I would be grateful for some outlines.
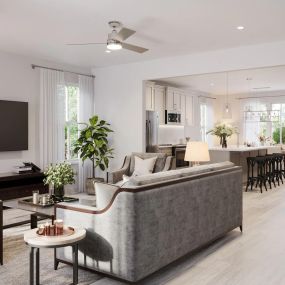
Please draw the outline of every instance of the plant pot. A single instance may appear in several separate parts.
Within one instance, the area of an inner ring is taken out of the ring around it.
[[[104,179],[102,178],[87,178],[86,181],[86,193],[89,195],[95,195],[95,188],[94,181],[103,182],[104,182]]]
[[[63,184],[62,186],[54,187],[54,194],[56,197],[57,198],[60,200],[64,200],[63,199],[65,193]]]

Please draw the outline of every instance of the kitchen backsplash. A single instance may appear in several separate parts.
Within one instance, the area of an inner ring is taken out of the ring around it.
[[[158,138],[158,143],[161,144],[175,144],[184,143],[186,142],[184,132],[184,126],[161,126],[159,127]]]

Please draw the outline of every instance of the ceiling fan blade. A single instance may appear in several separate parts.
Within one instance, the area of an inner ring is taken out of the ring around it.
[[[72,46],[76,46],[91,45],[102,45],[102,44],[106,45],[106,41],[105,43],[68,43],[65,45]]]
[[[115,37],[115,39],[119,41],[123,41],[125,40],[135,33],[136,31],[126,28],[122,28],[117,34]]]
[[[121,43],[123,48],[129,50],[140,53],[144,53],[144,52],[148,51],[148,49],[141,47],[130,44],[125,43]]]

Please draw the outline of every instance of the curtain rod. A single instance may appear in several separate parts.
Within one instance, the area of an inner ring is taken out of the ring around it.
[[[215,100],[217,98],[215,97],[205,96],[199,95],[198,98],[203,97],[201,98],[206,98]]]
[[[79,73],[65,70],[53,68],[48,67],[44,66],[37,65],[33,64],[31,64],[32,69],[39,68],[47,69],[52,70],[63,72],[66,72],[79,75],[85,76],[93,78],[95,78],[95,76],[94,75],[86,74]]]
[[[269,95],[267,96],[259,96],[253,97],[255,96],[251,97],[240,97],[235,99],[240,100],[255,98],[265,98],[280,97],[285,97],[285,95],[270,95],[272,96]]]

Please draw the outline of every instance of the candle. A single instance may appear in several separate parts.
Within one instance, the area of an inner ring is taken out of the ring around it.
[[[63,220],[57,219],[59,220],[55,220],[54,222],[55,226],[55,234],[58,235],[62,235],[63,233]]]
[[[39,202],[39,190],[35,190],[34,192],[33,190],[33,204],[38,204]]]

